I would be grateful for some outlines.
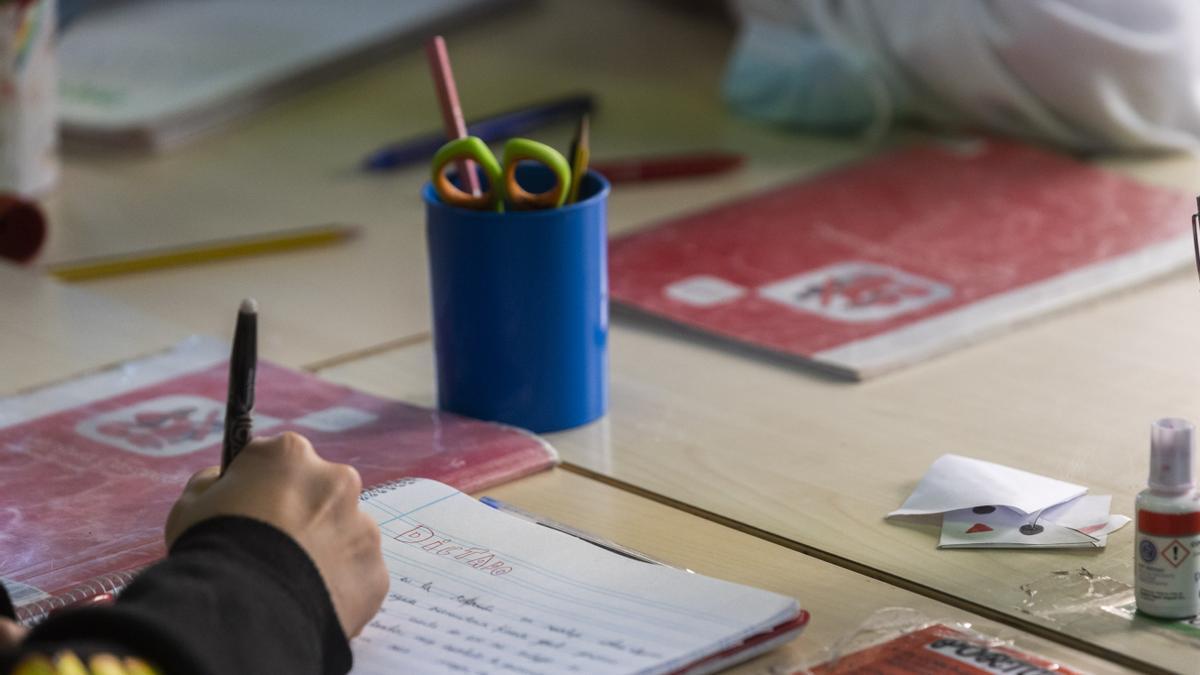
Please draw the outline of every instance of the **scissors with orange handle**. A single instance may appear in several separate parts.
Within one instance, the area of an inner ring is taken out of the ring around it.
[[[499,162],[486,143],[477,137],[470,136],[449,141],[435,154],[432,165],[432,183],[437,194],[444,203],[468,209],[504,211],[506,205],[513,210],[547,209],[560,207],[566,202],[571,186],[571,169],[566,159],[557,151],[545,144],[524,138],[514,138],[505,143],[503,151],[503,164]],[[481,168],[487,179],[486,191],[476,197],[458,187],[447,177],[447,169],[460,160],[472,160]],[[548,168],[555,178],[554,186],[542,193],[529,193],[518,182],[516,172],[518,165],[524,161],[538,162]]]

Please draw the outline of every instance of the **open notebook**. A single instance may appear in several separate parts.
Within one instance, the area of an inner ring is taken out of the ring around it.
[[[383,528],[383,551],[392,582],[382,609],[353,643],[355,675],[388,675],[399,672],[424,673],[709,673],[762,653],[798,635],[809,617],[792,598],[618,555],[571,536],[492,509],[453,488],[432,480],[406,479],[364,492],[361,505]]]
[[[136,571],[164,555],[162,529],[170,508],[193,472],[219,462],[228,374],[228,343],[197,337],[169,351],[125,363],[113,368],[0,401],[0,580],[11,593],[20,619],[34,623],[52,609],[125,585]],[[356,466],[365,485],[376,485],[407,476],[433,477],[465,490],[476,490],[550,467],[558,460],[555,451],[542,440],[522,430],[390,401],[262,361],[258,362],[255,433],[266,435],[290,429],[306,435],[324,458]]]

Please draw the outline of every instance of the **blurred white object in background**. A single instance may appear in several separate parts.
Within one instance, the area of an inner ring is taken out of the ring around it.
[[[57,88],[54,46],[55,24],[55,0],[0,0],[0,58],[4,59],[0,80],[0,191],[16,192],[27,196],[41,194],[52,188],[58,178],[56,98]]]
[[[1200,149],[1200,2],[1193,0],[1048,0],[1013,2],[982,0],[732,0],[743,26],[726,80],[726,98],[748,115],[809,130],[861,131],[876,123],[909,120],[942,127],[988,130],[1084,150]]]

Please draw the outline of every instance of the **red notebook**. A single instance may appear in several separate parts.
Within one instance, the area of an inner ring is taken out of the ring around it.
[[[860,379],[928,358],[1020,321],[1143,281],[1190,261],[1189,198],[1014,141],[976,141],[908,147],[844,168],[703,212],[677,218],[610,242],[610,296],[618,303],[680,324],[792,357],[846,376]]]
[[[1022,652],[997,639],[968,632],[942,624],[933,625],[905,633],[891,639],[847,654],[811,669],[797,671],[791,675],[851,675],[865,673],[876,675],[925,675],[931,673],[942,675],[995,675],[1001,673],[1012,673],[1068,675],[1082,675],[1081,671],[1054,662],[1038,655]]]
[[[192,339],[167,352],[31,393],[0,400],[0,579],[11,592],[21,620],[35,621],[48,609],[122,586],[135,571],[165,554],[161,531],[170,508],[193,472],[219,462],[228,372],[228,345],[205,339]],[[256,387],[255,433],[265,435],[291,429],[307,436],[324,458],[356,466],[368,487],[408,476],[434,478],[467,493],[551,467],[558,459],[552,446],[522,430],[387,400],[260,361]]]

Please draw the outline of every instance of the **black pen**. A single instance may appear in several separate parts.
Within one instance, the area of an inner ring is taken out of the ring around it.
[[[17,617],[15,608],[5,587],[0,583],[0,618],[6,618],[15,621]]]
[[[253,409],[255,390],[255,376],[257,364],[257,303],[249,298],[240,303],[230,360],[229,382],[220,472],[224,474],[230,464],[250,440],[252,429],[251,413]]]

